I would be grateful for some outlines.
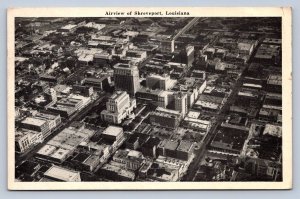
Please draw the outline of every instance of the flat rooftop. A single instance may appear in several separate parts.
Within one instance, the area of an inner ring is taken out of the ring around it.
[[[193,147],[193,143],[188,141],[182,140],[177,148],[178,151],[182,151],[187,152],[191,151],[192,147]]]
[[[64,181],[69,182],[71,182],[81,173],[64,168],[54,165],[43,174],[48,177],[53,178]]]
[[[114,126],[110,126],[108,127],[104,130],[102,134],[113,136],[117,137],[117,136],[123,132],[123,129],[120,127]]]
[[[31,125],[40,126],[44,125],[47,121],[44,120],[31,117],[29,117],[25,118],[22,122],[23,124],[27,124]]]

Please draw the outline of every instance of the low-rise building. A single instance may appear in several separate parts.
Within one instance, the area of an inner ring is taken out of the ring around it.
[[[125,149],[127,150],[117,150],[112,159],[114,161],[123,164],[125,169],[132,170],[136,171],[137,170],[141,167],[144,162],[145,159],[140,151],[131,150]]]
[[[111,164],[105,164],[100,170],[100,175],[108,179],[116,181],[133,181],[135,178],[135,173],[132,171],[126,170]]]
[[[194,143],[193,143],[189,141],[181,140],[179,145],[178,146],[176,150],[176,158],[186,161],[188,161],[192,155],[194,151]]]
[[[114,142],[120,140],[123,136],[124,138],[123,128],[115,126],[110,126],[108,127],[102,132],[101,137],[110,141]]]
[[[150,120],[150,123],[153,125],[161,126],[163,127],[175,129],[178,127],[181,120],[181,114],[177,111],[166,109],[159,107],[156,110],[156,111],[151,112],[149,116]]]
[[[21,121],[20,126],[22,128],[34,131],[42,132],[43,136],[43,137],[47,137],[50,131],[49,122],[46,120],[33,117],[28,117]]]
[[[15,136],[15,151],[21,153],[25,152],[33,146],[39,143],[42,143],[44,139],[42,132],[34,131],[23,129],[16,131]]]
[[[54,137],[44,146],[35,154],[37,158],[52,162],[59,163],[59,164],[64,162],[67,158],[71,156],[75,150],[79,145],[81,143],[88,140],[94,133],[94,131],[83,127],[78,129],[73,127],[68,127],[62,131]]]
[[[61,167],[54,165],[52,167],[47,170],[44,174],[44,178],[41,179],[41,181],[50,181],[67,182],[79,182],[81,181],[80,172],[74,171]]]

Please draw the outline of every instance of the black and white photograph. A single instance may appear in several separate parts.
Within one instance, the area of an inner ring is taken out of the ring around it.
[[[257,188],[291,189],[291,126],[292,122],[291,103],[291,84],[290,9],[264,8],[251,15],[253,9],[240,8],[233,9],[231,15],[223,15],[212,9],[213,16],[205,15],[205,8],[153,8],[149,9],[119,8],[101,8],[100,16],[95,16],[96,10],[78,10],[79,14],[57,9],[32,10],[12,9],[8,34],[9,38],[8,89],[9,98],[8,139],[9,182],[13,184],[12,189],[36,189],[57,189],[73,189],[200,189],[204,188],[217,189]],[[237,14],[245,12],[245,16]]]

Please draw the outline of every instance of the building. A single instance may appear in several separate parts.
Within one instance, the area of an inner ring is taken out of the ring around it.
[[[127,170],[111,164],[105,164],[102,168],[101,166],[100,172],[99,172],[101,176],[110,180],[119,181],[133,181],[135,178],[135,173],[132,171]]]
[[[181,118],[181,114],[177,111],[166,109],[159,107],[157,109],[149,114],[150,123],[153,125],[155,125],[173,129],[175,129],[179,126]]]
[[[254,61],[258,63],[269,65],[276,65],[281,63],[281,52],[280,54],[281,49],[280,45],[262,44],[261,44],[258,49],[254,57]]]
[[[211,122],[210,120],[206,120],[195,118],[193,118],[188,116],[184,118],[182,126],[186,127],[190,129],[196,130],[198,131],[207,133],[210,130],[211,126]]]
[[[47,112],[48,113],[42,112],[38,112],[32,115],[35,116],[33,117],[40,119],[47,121],[48,121],[49,127],[51,131],[55,129],[55,128],[61,124],[61,118],[59,114],[54,114]]]
[[[73,85],[72,90],[73,93],[76,94],[81,95],[86,97],[90,97],[93,94],[94,90],[93,92],[93,87],[89,86],[77,85]]]
[[[280,137],[281,139],[282,135],[282,127],[278,125],[267,124],[266,123],[265,128],[263,132],[263,135],[268,135],[276,137]]]
[[[43,140],[43,136],[42,132],[28,130],[22,129],[15,132],[15,151],[21,153],[25,152],[33,146],[39,143],[42,143],[44,139]]]
[[[173,165],[169,164],[166,162],[161,162],[155,161],[148,170],[146,179],[150,179],[150,181],[167,182],[175,182],[179,180],[180,171],[181,167],[180,165]],[[172,161],[171,157],[170,159],[166,161]],[[174,158],[173,160],[175,160]]]
[[[126,91],[130,94],[133,95],[138,91],[140,87],[139,78],[139,71],[137,67],[137,66],[130,65],[128,64],[119,63],[114,66],[114,77],[115,87],[117,90],[121,90]]]
[[[178,61],[179,63],[183,63],[187,65],[189,67],[191,67],[193,63],[195,58],[194,55],[194,46],[189,45],[187,46],[179,53],[178,57]]]
[[[211,47],[209,47],[205,49],[203,53],[203,54],[207,56],[205,58],[206,60],[209,59],[210,60],[214,58],[214,55],[216,51],[216,49]]]
[[[273,74],[269,75],[269,76],[267,80],[266,89],[268,92],[277,93],[281,93],[282,91],[282,75],[278,75]]]
[[[99,164],[100,164],[100,159],[99,155],[97,155],[86,153],[80,153],[76,155],[72,160],[75,164],[74,164],[76,168],[80,169],[81,170],[90,171],[90,172],[94,171]]]
[[[38,171],[40,171],[41,167],[41,165],[39,163],[31,161],[26,160],[16,167],[15,172],[15,179],[20,179],[22,181],[30,181],[34,180],[34,178]]]
[[[77,25],[72,24],[68,24],[58,29],[58,32],[74,32],[76,30],[77,26]]]
[[[174,52],[175,48],[175,40],[174,40],[170,38],[164,38],[164,39],[160,41],[160,45],[161,43],[160,48],[161,52],[172,53]]]
[[[201,94],[197,102],[195,103],[195,107],[193,108],[199,109],[211,111],[218,112],[225,102],[225,97],[221,97],[205,94]]]
[[[164,140],[160,142],[160,143],[157,150],[159,155],[172,158],[188,161],[191,156],[192,156],[194,149],[194,143],[184,140]]]
[[[78,128],[71,126],[69,127],[64,129],[58,134],[50,140],[36,153],[36,157],[43,160],[60,164],[64,162],[67,158],[71,156],[77,147],[83,142],[87,141],[94,133],[94,131],[89,129],[84,128],[84,126]]]
[[[110,77],[105,75],[106,76],[103,76],[99,78],[90,77],[86,78],[83,80],[83,84],[84,86],[93,87],[93,89],[98,90],[104,90],[110,87],[111,82],[111,78]]]
[[[202,70],[193,70],[192,75],[194,77],[198,79],[200,79],[205,80],[206,78],[206,72]]]
[[[130,98],[126,91],[117,91],[109,98],[107,103],[106,104],[106,110],[101,111],[101,117],[104,121],[115,124],[119,124],[121,123],[123,119],[130,115],[134,108],[136,108],[136,100],[134,99],[130,99]]]
[[[249,55],[251,55],[254,49],[255,45],[252,41],[252,43],[250,42],[239,42],[237,45],[238,52],[242,54]]]
[[[55,105],[48,107],[47,111],[48,109],[51,112],[56,113],[60,115],[62,116],[60,117],[68,118],[75,114],[76,110],[74,107],[65,106],[59,105]]]
[[[138,50],[128,50],[126,53],[126,57],[131,57],[129,58],[137,59],[141,61],[145,59],[146,59],[147,55],[147,52],[146,51]]]
[[[152,137],[150,138],[142,145],[141,150],[144,156],[156,158],[157,156],[157,147],[161,140],[159,138],[155,137]]]
[[[123,164],[125,169],[136,171],[137,170],[141,167],[144,162],[144,158],[141,152],[133,150],[127,150],[129,149],[124,150],[117,150],[113,157],[113,161]]]
[[[217,132],[211,142],[207,150],[211,153],[218,154],[221,156],[235,156],[235,157],[239,156],[243,149],[244,145],[245,142],[248,136],[249,128],[244,127],[235,125],[233,125],[226,123],[225,125],[224,122],[221,126],[217,128]]]
[[[166,108],[169,102],[169,98],[168,96],[173,92],[169,91],[158,90],[152,90],[144,88],[142,88],[136,93],[135,97],[140,101],[153,104],[160,107]]]
[[[176,150],[176,158],[186,161],[188,161],[192,155],[194,151],[194,143],[190,142],[191,141],[181,140],[179,145],[178,146]]]
[[[69,107],[73,107],[76,110],[80,110],[92,101],[91,100],[89,97],[84,97],[84,96],[72,94],[65,98],[61,98],[61,99],[57,101],[56,105],[60,105]]]
[[[124,137],[123,128],[114,126],[110,126],[108,127],[102,132],[101,137],[104,139],[114,142],[119,140]]]
[[[115,126],[109,126],[103,131],[101,135],[101,139],[103,140],[103,143],[110,145],[112,151],[116,151],[121,145],[122,144],[123,144],[125,140],[125,136],[123,130],[123,128]],[[99,142],[102,143],[102,141]]]
[[[162,140],[158,146],[157,153],[158,151],[158,155],[163,156],[174,158],[178,157],[177,156],[176,150],[179,144],[179,141],[178,140],[172,141],[174,140],[169,140],[165,139],[167,140]]]
[[[179,111],[182,115],[185,115],[187,113],[188,109],[187,95],[186,93],[178,92],[174,94],[175,108],[175,110]]]
[[[43,177],[41,181],[50,181],[67,182],[79,182],[81,181],[80,172],[73,171],[65,168],[54,165],[52,167],[47,170],[44,174],[44,179]]]
[[[21,121],[20,127],[24,129],[32,130],[33,131],[42,132],[43,136],[43,137],[47,137],[50,131],[49,122],[43,119],[36,118],[32,117],[28,117]]]
[[[153,90],[157,89],[164,90],[168,90],[172,88],[176,83],[177,81],[170,78],[171,77],[167,74],[161,75],[150,74],[146,79],[146,83],[147,87]]]
[[[108,63],[112,60],[112,56],[111,53],[110,53],[106,51],[101,51],[103,52],[97,53],[95,54],[93,58],[94,58],[93,61],[98,64],[104,64]]]
[[[89,97],[85,97],[81,95],[73,94],[68,95],[70,96],[64,97],[63,97],[56,102],[57,103],[49,107],[48,107],[47,111],[48,110],[51,112],[59,114],[63,117],[65,117],[67,118],[71,116],[76,112],[81,110],[85,107],[90,103],[91,103],[91,98]]]
[[[136,150],[140,145],[140,138],[138,134],[134,134],[130,136],[129,139],[126,140],[126,148],[133,150]]]

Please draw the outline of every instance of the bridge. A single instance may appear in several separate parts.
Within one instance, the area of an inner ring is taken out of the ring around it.
[[[183,34],[191,28],[197,23],[200,18],[198,17],[193,18],[187,25],[186,25],[181,29],[179,31],[176,35],[175,34],[171,40],[171,52],[174,52],[175,48],[175,43],[176,39],[177,39]],[[203,21],[207,19],[208,18],[202,18],[201,21]]]
[[[174,41],[183,34],[196,24],[199,19],[201,18],[198,17],[193,18],[186,26],[185,26],[174,36],[172,40],[174,40]]]

